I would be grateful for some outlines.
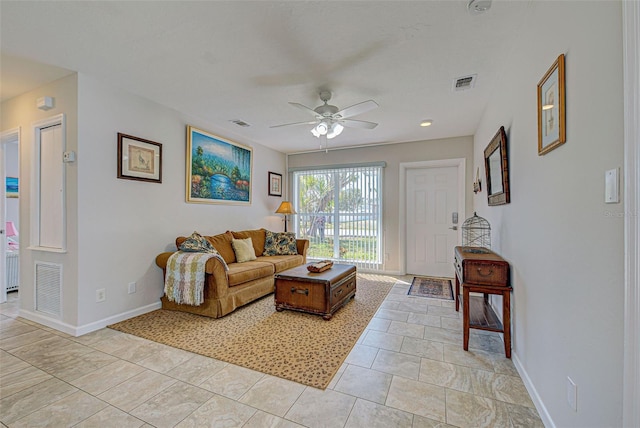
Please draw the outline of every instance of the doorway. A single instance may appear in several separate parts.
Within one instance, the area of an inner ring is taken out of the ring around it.
[[[400,198],[400,235],[403,243],[400,247],[403,252],[402,257],[404,273],[429,276],[454,277],[453,260],[454,247],[460,243],[460,226],[465,214],[465,159],[451,159],[447,160],[406,163],[400,163]]]
[[[7,302],[7,291],[18,290],[19,276],[19,243],[18,239],[20,223],[19,208],[19,130],[15,129],[0,134],[0,178],[2,182],[2,189],[0,193],[0,235],[0,270],[2,274],[0,280],[0,303]]]

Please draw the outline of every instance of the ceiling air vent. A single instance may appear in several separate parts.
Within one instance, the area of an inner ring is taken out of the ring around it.
[[[477,75],[474,74],[472,75],[465,76],[454,79],[453,86],[453,91],[461,91],[473,88],[474,87]]]
[[[239,126],[243,127],[247,127],[251,126],[247,123],[243,121],[238,119],[234,119],[229,121]]]

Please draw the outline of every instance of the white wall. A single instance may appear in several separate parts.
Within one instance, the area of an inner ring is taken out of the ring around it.
[[[399,272],[403,270],[402,262],[399,258],[401,244],[399,234],[400,197],[399,190],[400,163],[462,158],[466,159],[466,173],[467,189],[465,202],[467,213],[461,213],[461,222],[467,217],[473,213],[472,204],[472,185],[475,169],[472,170],[473,144],[471,137],[459,137],[455,138],[392,144],[351,149],[290,155],[288,161],[290,167],[349,164],[353,163],[385,161],[388,165],[384,170],[383,216],[385,245],[384,252],[388,254],[389,259],[385,261],[384,270],[390,272]]]
[[[281,228],[280,218],[273,213],[282,199],[267,196],[267,183],[268,170],[284,174],[285,158],[283,154],[231,135],[219,135],[253,148],[253,167],[252,202],[250,206],[199,204],[186,204],[185,199],[185,178],[186,128],[188,124],[216,134],[216,130],[200,119],[186,116],[176,111],[117,89],[80,73],[78,87],[79,131],[78,174],[79,224],[78,326],[84,326],[118,314],[157,303],[163,292],[162,272],[155,264],[155,256],[163,251],[175,250],[174,241],[177,236],[187,236],[195,230],[203,234],[211,235],[231,230],[265,227],[275,231]],[[124,133],[161,143],[163,151],[161,184],[120,179],[116,178],[117,172],[116,152],[118,131]],[[95,303],[95,290],[105,287],[107,300],[102,303]],[[130,282],[137,282],[137,293],[129,295],[127,289]]]
[[[511,183],[511,204],[488,208],[486,189],[473,198],[478,213],[491,222],[494,248],[511,263],[514,292],[512,315],[514,356],[539,403],[546,422],[551,426],[574,427],[622,426],[623,310],[623,204],[604,205],[604,175],[606,170],[623,166],[623,118],[621,2],[531,2],[530,18],[519,34],[520,49],[504,60],[501,84],[489,104],[474,139],[475,164],[484,172],[483,151],[501,124],[507,129]],[[561,52],[566,55],[566,107],[567,143],[544,156],[537,156],[536,85]],[[578,386],[577,413],[567,405],[566,376],[570,377]]]
[[[196,230],[204,234],[217,234],[225,231],[264,227],[273,230],[282,230],[281,217],[273,213],[283,199],[267,195],[267,171],[285,174],[285,155],[230,134],[219,135],[253,148],[252,202],[250,206],[191,204],[185,202],[186,125],[193,125],[216,134],[216,130],[201,119],[186,116],[174,110],[110,86],[88,76],[75,74],[33,91],[2,103],[2,130],[22,127],[20,179],[21,191],[20,205],[21,241],[29,243],[30,190],[33,156],[33,122],[59,114],[65,113],[67,150],[77,151],[77,161],[66,166],[67,253],[54,253],[21,249],[21,280],[20,297],[21,315],[72,334],[80,334],[100,328],[109,323],[158,306],[163,287],[162,271],[155,265],[155,256],[161,252],[175,249],[174,243],[176,236],[187,235]],[[161,184],[117,179],[117,135],[118,131],[163,144],[163,179]],[[34,312],[33,263],[37,260],[63,265],[62,316],[59,320]],[[55,108],[45,113],[35,108],[36,99],[45,95],[55,97]],[[96,289],[106,290],[106,302],[95,303]],[[127,291],[129,282],[137,282],[137,293],[129,295]]]

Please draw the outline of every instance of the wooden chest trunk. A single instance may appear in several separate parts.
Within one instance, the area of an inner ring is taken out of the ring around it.
[[[509,286],[509,263],[493,252],[485,248],[467,247],[455,247],[455,266],[456,274],[460,282],[482,285]]]
[[[305,265],[284,271],[275,275],[275,304],[277,312],[287,309],[322,315],[325,320],[331,319],[334,313],[354,296],[356,291],[356,268],[352,265],[334,264],[332,268],[320,273],[313,273],[308,271]]]

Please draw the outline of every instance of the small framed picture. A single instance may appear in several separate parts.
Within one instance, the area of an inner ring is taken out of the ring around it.
[[[129,135],[118,133],[117,168],[117,178],[162,183],[162,144]]]
[[[565,119],[565,67],[564,54],[561,54],[557,59],[538,84],[537,88],[538,118],[538,155],[544,155],[562,144],[566,142]]]
[[[9,198],[18,198],[19,192],[19,179],[16,177],[6,177],[6,197]]]
[[[282,175],[277,173],[272,172],[268,172],[268,192],[269,196],[275,196],[282,197]]]

